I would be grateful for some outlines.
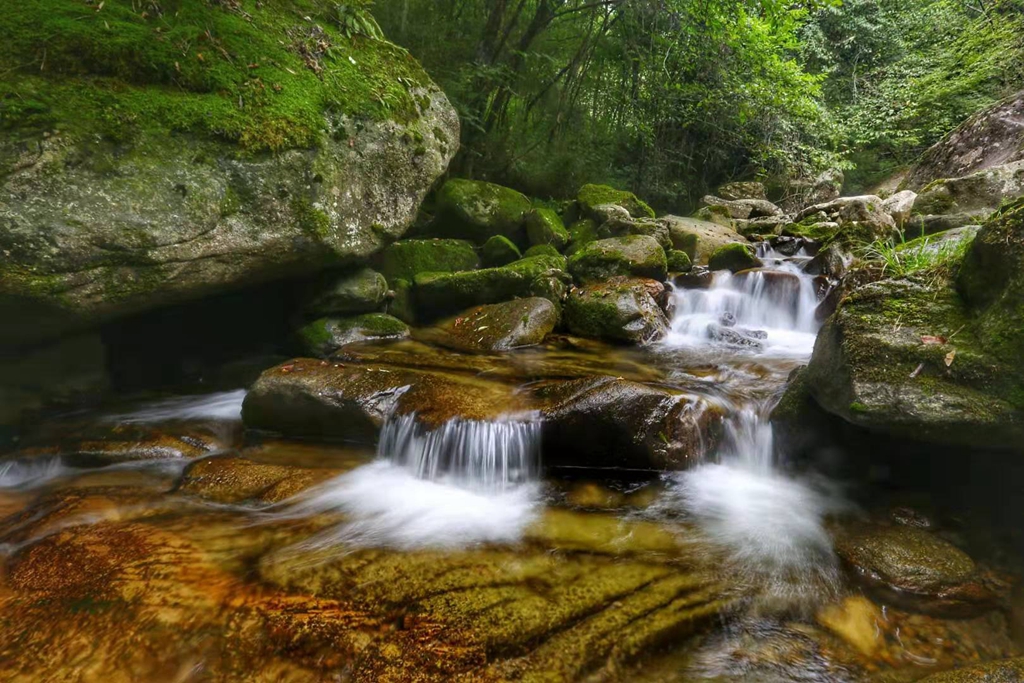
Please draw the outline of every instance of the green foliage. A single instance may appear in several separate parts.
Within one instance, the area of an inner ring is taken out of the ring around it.
[[[378,40],[383,40],[384,36],[377,22],[369,12],[372,2],[349,2],[335,4],[336,19],[340,32],[347,38],[352,38],[356,36],[363,36]]]
[[[962,261],[974,238],[973,234],[967,234],[955,239],[944,238],[940,235],[936,237],[928,236],[908,241],[902,236],[897,240],[893,239],[876,241],[863,249],[863,255],[866,259],[880,261],[884,275],[898,278],[925,271],[945,277]]]

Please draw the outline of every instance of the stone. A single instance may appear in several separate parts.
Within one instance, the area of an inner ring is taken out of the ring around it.
[[[309,468],[261,462],[235,456],[205,458],[192,462],[185,469],[176,490],[181,493],[219,503],[234,504],[245,502],[264,504],[276,503],[337,476],[338,470],[326,468]]]
[[[404,279],[399,279],[392,282],[392,290],[393,296],[387,307],[387,313],[408,324],[412,324],[416,323],[416,317],[414,297],[414,288],[412,282]]]
[[[534,297],[477,307],[464,312],[453,318],[440,322],[432,328],[418,332],[417,337],[445,347],[467,351],[504,351],[539,344],[552,332],[559,320],[559,311],[548,299]]]
[[[798,178],[790,180],[784,188],[785,197],[780,201],[781,208],[788,213],[798,212],[806,206],[829,202],[840,197],[845,178],[841,170],[835,169],[829,169],[813,177]]]
[[[906,526],[861,525],[840,532],[835,539],[836,552],[842,560],[854,569],[858,578],[871,590],[880,591],[884,599],[911,610],[958,617],[977,615],[998,606],[1000,596],[986,581],[976,564],[967,554],[928,531]]]
[[[72,429],[70,433],[42,434],[41,438],[30,435],[22,440],[22,447],[11,456],[20,460],[35,458],[60,456],[63,462],[76,467],[95,467],[147,460],[170,460],[199,458],[230,448],[232,444],[230,429],[226,430],[217,427],[176,424],[157,425],[128,423],[101,422]]]
[[[763,264],[756,256],[754,247],[748,243],[731,243],[720,246],[714,251],[709,259],[708,266],[710,270],[728,270],[736,272],[753,268],[760,268]]]
[[[542,256],[558,258],[565,260],[561,253],[553,246],[549,244],[542,244],[538,245],[535,245],[523,252],[523,257],[528,258],[536,256]]]
[[[617,205],[627,210],[630,216],[637,218],[655,218],[656,214],[648,205],[639,199],[632,192],[617,190],[606,185],[587,184],[581,187],[577,195],[577,200],[581,213],[586,217],[590,217],[594,208],[600,205],[611,204]]]
[[[302,353],[315,357],[326,357],[344,345],[369,339],[398,339],[409,335],[409,328],[404,322],[390,315],[381,313],[371,313],[349,317],[327,317],[318,319],[305,325],[296,331],[297,342]]]
[[[913,208],[915,215],[964,215],[975,218],[969,222],[978,222],[1004,203],[1024,196],[1024,159],[1011,163],[989,167],[966,176],[936,180],[920,190]]]
[[[721,186],[716,190],[715,195],[726,200],[742,200],[746,199],[765,200],[767,199],[765,187],[763,183],[752,181],[739,181],[727,183]]]
[[[522,258],[522,254],[517,246],[505,236],[496,235],[489,238],[481,248],[481,254],[483,265],[488,268],[504,266]]]
[[[844,277],[854,262],[854,257],[847,248],[837,243],[831,243],[820,250],[804,267],[804,271],[813,275],[823,275],[830,278],[839,279]]]
[[[977,224],[980,218],[978,214],[968,213],[955,213],[957,214],[934,215],[912,215],[905,225],[904,234],[910,238],[939,234],[964,227],[970,225]]]
[[[479,260],[471,242],[465,240],[443,239],[410,239],[397,241],[385,248],[376,259],[377,268],[393,288],[395,282],[400,279],[411,282],[417,274],[424,272],[453,272],[476,269],[479,264]]]
[[[689,272],[692,268],[692,263],[690,257],[685,251],[675,249],[671,249],[666,252],[668,273],[680,273]]]
[[[537,208],[526,215],[526,228],[529,241],[531,245],[550,245],[559,251],[564,250],[570,240],[570,236],[558,214],[553,210],[545,208]]]
[[[569,275],[565,272],[565,261],[562,257],[535,256],[521,259],[505,266],[457,273],[426,273],[418,275],[414,282],[418,321],[428,321],[479,305],[497,303],[518,298],[538,296],[546,298],[558,306],[564,296],[570,281]]]
[[[171,35],[216,35],[217,48],[205,48],[192,41],[187,52],[153,36],[154,27],[138,12],[110,13],[96,26],[81,27],[80,8],[67,5],[29,7],[4,28],[10,51],[28,50],[46,35],[49,70],[9,70],[1,76],[11,98],[33,101],[33,108],[5,112],[5,134],[0,142],[0,254],[0,317],[23,322],[0,327],[0,347],[22,347],[133,314],[283,278],[299,277],[368,257],[406,232],[426,194],[459,147],[458,114],[413,58],[387,41],[345,36],[333,20],[309,19],[300,40],[293,8],[266,4],[243,21],[219,4],[196,3],[193,11],[164,13],[161,28]],[[333,55],[306,59],[296,45],[314,32]],[[337,61],[336,77],[319,79],[314,72],[324,59]],[[123,50],[110,50],[110,36],[117,35]],[[82,29],[71,33],[61,28],[78,24]]]
[[[745,219],[780,216],[784,213],[782,209],[765,199],[754,199],[728,200],[710,195],[706,195],[700,200],[703,207],[716,207],[722,210],[733,219]]]
[[[604,239],[589,243],[570,258],[568,265],[569,271],[578,282],[585,283],[594,282],[617,276],[633,276],[664,280],[667,274],[667,266],[665,252],[654,238],[643,235],[631,235],[623,237]]]
[[[935,673],[920,679],[920,683],[1016,683],[1024,679],[1024,658],[1019,657],[1008,659],[965,666],[954,670]]]
[[[569,246],[565,251],[566,256],[570,256],[584,246],[589,243],[598,239],[597,233],[598,225],[591,219],[581,219],[572,224],[568,229],[570,240]]]
[[[811,206],[794,215],[797,226],[787,226],[786,234],[805,237],[824,242],[833,239],[841,239],[847,242],[870,242],[893,237],[896,231],[896,224],[892,217],[883,209],[883,201],[879,197],[872,195],[841,197],[832,201]],[[839,228],[831,235],[819,234],[823,223],[835,223]],[[810,230],[796,230],[799,225],[809,226]]]
[[[746,220],[737,220],[733,221],[735,229],[739,234],[749,239],[754,238],[778,235],[782,233],[784,227],[789,224],[789,217],[782,215],[776,216],[760,217]]]
[[[658,281],[621,277],[615,277],[573,289],[566,300],[564,310],[564,323],[571,333],[581,336],[637,344],[647,344],[658,340],[668,333],[668,320],[657,299],[664,291],[664,287]]]
[[[906,188],[918,191],[934,181],[946,178],[959,178],[993,167],[1024,160],[1024,90],[975,114],[924,153],[911,170],[903,184]]]
[[[488,182],[459,179],[450,179],[442,186],[437,195],[433,232],[440,236],[466,239],[482,246],[492,236],[503,236],[518,244],[523,242],[525,237],[524,222],[526,215],[532,208],[529,198],[514,190]]]
[[[746,239],[733,230],[714,223],[693,218],[687,218],[675,216],[666,216],[658,220],[668,225],[673,248],[686,252],[695,265],[706,265],[712,253],[720,246],[731,243],[747,243]]]
[[[673,281],[675,286],[687,289],[709,289],[714,279],[714,275],[707,266],[692,266],[690,271],[676,275]]]
[[[717,440],[721,425],[721,412],[678,390],[608,377],[593,377],[560,383],[545,383],[533,388],[532,393],[542,404],[542,436],[545,448],[545,465],[556,467],[561,464],[597,468],[637,468],[659,470],[683,469],[701,462],[705,454]]]
[[[893,219],[898,228],[902,228],[910,218],[916,200],[918,195],[914,192],[910,190],[904,190],[896,193],[883,200],[882,207]]]
[[[388,294],[388,285],[383,275],[369,268],[364,268],[336,277],[306,306],[307,311],[314,315],[329,315],[363,313],[374,311],[382,307]]]

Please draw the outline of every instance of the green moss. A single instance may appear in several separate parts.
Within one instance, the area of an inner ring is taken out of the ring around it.
[[[463,240],[445,239],[415,239],[398,241],[388,246],[377,258],[378,269],[390,283],[401,278],[410,282],[419,272],[451,272],[475,269],[478,264],[478,257],[471,243]]]
[[[630,235],[591,242],[575,253],[569,260],[569,270],[577,280],[584,283],[600,281],[615,276],[633,276],[664,280],[667,275],[667,265],[665,252],[653,237],[642,235]]]
[[[865,404],[854,401],[849,406],[849,410],[854,413],[861,413],[868,412],[869,408]]]
[[[491,183],[461,179],[451,179],[446,182],[437,194],[436,203],[437,214],[433,230],[438,235],[468,239],[481,245],[493,236],[503,236],[515,242],[522,242],[524,217],[531,208],[529,199],[515,190]]]
[[[539,244],[529,248],[524,252],[523,256],[526,257],[538,256],[542,255],[554,257],[563,258],[557,249],[553,246],[549,244]]]
[[[598,239],[598,227],[594,221],[590,219],[582,219],[573,223],[567,230],[570,240],[569,246],[565,251],[566,255],[570,256],[584,246]]]
[[[291,204],[291,208],[294,213],[299,226],[310,235],[319,239],[327,239],[330,235],[331,227],[331,218],[323,211],[315,207],[309,199],[304,197],[295,197]]]
[[[622,206],[635,218],[654,218],[656,215],[653,209],[631,192],[616,189],[606,185],[588,184],[581,187],[576,198],[585,214],[597,206],[605,204],[611,204]]]
[[[689,255],[683,250],[672,249],[666,252],[668,271],[674,273],[687,272],[692,269],[692,262]]]
[[[570,236],[557,213],[553,210],[548,208],[537,208],[526,215],[526,229],[529,240],[532,245],[551,245],[557,252],[562,250],[569,244]]]
[[[751,244],[735,243],[730,243],[718,247],[711,255],[708,263],[710,270],[717,270],[726,269],[735,272],[761,266],[760,260],[756,257],[754,248]]]
[[[421,67],[403,50],[385,41],[343,36],[334,22],[334,3],[327,0],[242,0],[234,4],[184,0],[142,3],[125,0],[106,0],[102,3],[55,0],[33,0],[13,4],[0,14],[0,33],[6,38],[0,61],[0,128],[21,133],[55,129],[126,140],[141,131],[185,132],[240,143],[245,150],[256,151],[315,145],[327,130],[324,112],[409,121],[418,114],[408,87],[429,82]]]
[[[381,313],[370,313],[349,317],[326,317],[318,319],[300,328],[295,334],[298,348],[303,353],[314,356],[326,356],[345,344],[367,339],[399,338],[408,335],[409,329],[407,325],[393,316]]]
[[[505,237],[500,235],[495,235],[488,239],[481,248],[481,255],[484,266],[493,267],[503,266],[518,260],[523,257],[520,250],[512,241]]]

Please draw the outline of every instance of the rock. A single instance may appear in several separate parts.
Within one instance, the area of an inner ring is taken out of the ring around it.
[[[742,200],[746,199],[767,200],[766,192],[764,184],[754,181],[737,181],[720,186],[716,191],[716,196],[726,200]]]
[[[1024,679],[1024,658],[1015,658],[970,665],[953,670],[932,674],[921,679],[920,683],[1015,683]]]
[[[246,427],[277,432],[290,436],[303,436],[341,438],[352,441],[373,443],[382,424],[388,416],[415,413],[418,421],[431,430],[453,418],[472,420],[490,420],[516,410],[519,404],[511,386],[459,374],[375,365],[354,365],[307,359],[295,359],[264,372],[247,394],[243,406],[243,420]]]
[[[896,224],[892,217],[883,209],[883,202],[879,197],[871,195],[842,197],[829,202],[813,205],[796,214],[795,221],[810,228],[810,232],[796,230],[796,226],[787,226],[787,234],[806,237],[820,241],[836,238],[840,238],[848,242],[870,242],[880,239],[890,239],[896,230]],[[819,233],[822,224],[828,222],[838,224],[838,231],[833,235],[827,237]],[[815,232],[814,225],[819,226]]]
[[[539,244],[531,247],[524,252],[523,253],[523,257],[528,258],[536,256],[543,256],[557,258],[565,260],[561,253],[553,246],[549,244]]]
[[[276,503],[336,476],[340,471],[326,468],[308,468],[259,462],[241,457],[229,456],[206,458],[190,463],[183,473],[177,488],[179,492],[220,503],[235,504],[247,501],[264,504]]]
[[[666,253],[654,238],[642,235],[632,235],[624,237],[599,240],[586,245],[569,259],[568,270],[577,281],[584,283],[599,281],[616,276],[633,276],[664,280],[667,274]]]
[[[344,345],[368,339],[395,339],[409,336],[409,328],[404,322],[390,315],[379,313],[371,313],[346,318],[330,317],[321,318],[305,325],[296,332],[297,341],[302,352],[315,357],[326,357]]]
[[[557,213],[550,209],[538,208],[527,214],[526,219],[526,225],[527,235],[531,245],[550,245],[559,251],[564,250],[570,240],[570,236]]]
[[[999,595],[987,583],[972,559],[953,545],[924,530],[906,526],[864,525],[840,532],[835,541],[836,552],[871,590],[880,591],[884,599],[912,610],[951,616],[977,615],[994,608],[999,603]]]
[[[388,283],[381,274],[369,268],[362,269],[342,275],[334,279],[305,308],[314,315],[329,315],[363,313],[374,311],[382,307],[388,293]]]
[[[791,179],[785,189],[785,196],[780,203],[783,210],[789,213],[796,212],[809,205],[813,205],[832,201],[840,196],[844,180],[844,174],[839,169],[829,169],[812,178]]]
[[[533,394],[542,404],[542,434],[546,466],[569,465],[597,468],[622,467],[660,470],[682,469],[700,462],[717,440],[721,424],[721,413],[681,391],[661,386],[648,385],[610,377],[595,377],[560,383],[546,383],[533,388]]]
[[[706,207],[718,207],[734,219],[747,219],[765,217],[782,216],[784,211],[769,201],[762,199],[727,200],[710,195],[702,197],[701,204]]]
[[[566,256],[570,256],[585,245],[598,239],[597,232],[597,224],[592,219],[582,219],[572,224],[568,229],[570,240],[569,246],[565,251]]]
[[[82,426],[68,433],[46,434],[41,441],[30,436],[23,441],[23,446],[10,457],[20,460],[45,457],[60,457],[66,464],[77,467],[94,467],[146,460],[195,459],[232,447],[230,436],[222,429],[174,423],[156,425],[109,422]]]
[[[446,182],[437,194],[435,219],[433,231],[439,235],[469,240],[480,245],[496,235],[505,237],[516,243],[524,242],[524,218],[532,207],[529,199],[520,193],[508,188],[488,182],[459,179],[451,179]]]
[[[680,273],[689,272],[692,267],[692,263],[689,257],[685,251],[675,249],[671,249],[666,252],[668,273]]]
[[[993,167],[1024,160],[1024,90],[974,115],[924,153],[910,172],[904,183],[905,187],[917,191],[934,181],[945,178],[958,178]]]
[[[802,285],[799,276],[791,272],[759,268],[754,268],[735,273],[734,278],[740,282],[755,281],[762,295],[778,306],[790,308],[795,316],[799,303],[799,298]]]
[[[668,320],[656,297],[665,290],[660,282],[633,278],[615,277],[573,289],[566,300],[564,312],[564,321],[569,331],[580,336],[640,344],[646,344],[662,338],[668,331]]]
[[[655,212],[645,203],[636,197],[632,192],[617,190],[605,185],[588,184],[580,188],[577,197],[577,201],[581,212],[584,216],[593,218],[592,214],[594,207],[606,204],[612,204],[620,206],[627,210],[633,218],[655,218]]]
[[[882,205],[883,210],[889,214],[893,219],[898,228],[902,228],[909,219],[917,197],[915,192],[908,190],[904,190],[894,194],[883,200]]]
[[[734,226],[736,231],[744,237],[751,238],[781,234],[784,227],[789,224],[789,217],[782,215],[777,216],[761,217],[747,220],[737,220],[733,221]]]
[[[0,346],[22,346],[129,315],[285,277],[306,276],[317,270],[368,257],[406,232],[426,193],[456,152],[460,129],[456,112],[415,61],[388,41],[345,36],[334,21],[296,19],[293,8],[268,4],[242,21],[218,4],[195,3],[194,10],[163,14],[161,30],[180,36],[216,35],[217,46],[206,50],[190,39],[187,53],[154,35],[153,18],[119,11],[92,26],[81,26],[80,8],[64,5],[28,7],[15,24],[4,25],[10,50],[29,50],[47,35],[48,70],[9,69],[3,75],[5,93],[34,106],[5,112],[5,134],[0,142],[0,254],[0,316],[22,322],[0,328]],[[304,57],[298,43],[329,45],[330,56]],[[338,77],[317,78],[325,60]],[[120,49],[109,49],[112,35],[119,36]],[[78,23],[74,36],[61,28]]]
[[[854,261],[854,257],[843,245],[833,242],[820,250],[804,267],[804,271],[813,275],[823,275],[830,278],[839,279],[844,277]]]
[[[496,235],[488,239],[481,248],[481,253],[483,264],[486,268],[500,267],[521,259],[522,255],[518,247],[510,240],[504,236]]]
[[[425,272],[453,272],[476,269],[479,263],[478,257],[471,243],[465,240],[443,239],[411,239],[398,241],[386,247],[377,259],[378,269],[393,288],[396,281],[401,279],[411,282],[417,274]]]
[[[703,206],[694,214],[694,218],[701,221],[713,223],[733,231],[736,229],[736,220],[731,217],[729,210],[722,206]]]
[[[767,338],[767,334],[761,330],[751,330],[744,328],[734,328],[735,321],[733,320],[731,325],[709,324],[707,330],[709,337],[720,343],[739,348],[743,348],[760,351],[763,347],[762,341]]]
[[[654,238],[665,250],[672,247],[668,226],[662,221],[650,219],[637,219],[617,217],[611,217],[599,226],[597,233],[598,238],[603,239],[633,235],[646,235]]]
[[[729,270],[735,272],[752,268],[760,268],[763,264],[756,256],[754,247],[748,243],[732,243],[718,247],[711,256],[707,266],[712,270]]]
[[[769,243],[772,249],[785,256],[796,256],[801,250],[810,246],[813,250],[813,244],[802,238],[785,235],[779,235],[770,239]]]
[[[414,285],[417,308],[417,320],[426,321],[475,306],[511,300],[515,298],[539,296],[559,305],[566,292],[570,279],[564,268],[564,259],[560,257],[536,256],[522,259],[501,267],[454,273],[424,273],[416,277]]]
[[[628,210],[620,205],[610,203],[608,204],[598,204],[589,208],[587,215],[598,227],[608,222],[631,223],[633,219]]]
[[[416,320],[414,296],[414,290],[412,282],[404,279],[398,279],[391,283],[393,296],[387,307],[387,312],[396,318],[408,324],[414,324]]]
[[[689,272],[676,275],[673,282],[676,286],[686,289],[708,289],[714,281],[714,274],[705,266],[693,266]]]
[[[476,307],[438,324],[432,329],[420,331],[418,337],[449,348],[470,351],[502,351],[541,343],[557,324],[559,318],[558,309],[547,299],[535,297]]]
[[[1005,202],[1024,196],[1024,160],[990,167],[962,177],[942,179],[933,182],[921,189],[913,208],[915,214],[926,215],[964,215],[975,218],[968,222],[978,222]]]
[[[917,237],[937,234],[978,223],[980,215],[969,213],[958,213],[946,215],[912,215],[905,225],[905,234],[909,237]]]
[[[686,252],[690,257],[692,262],[697,265],[706,265],[712,253],[720,246],[731,243],[747,243],[747,240],[733,230],[713,223],[692,218],[686,218],[675,216],[666,216],[659,220],[668,225],[671,239],[674,248]]]

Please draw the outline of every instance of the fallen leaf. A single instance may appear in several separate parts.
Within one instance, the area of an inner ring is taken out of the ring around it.
[[[924,363],[920,363],[915,369],[909,376],[911,378],[916,378],[916,376],[920,373],[924,366]]]
[[[923,335],[920,339],[923,344],[928,345],[936,345],[945,344],[947,340],[944,337],[940,336]]]
[[[947,367],[951,366],[956,354],[956,350],[954,349],[945,355],[944,362]]]

